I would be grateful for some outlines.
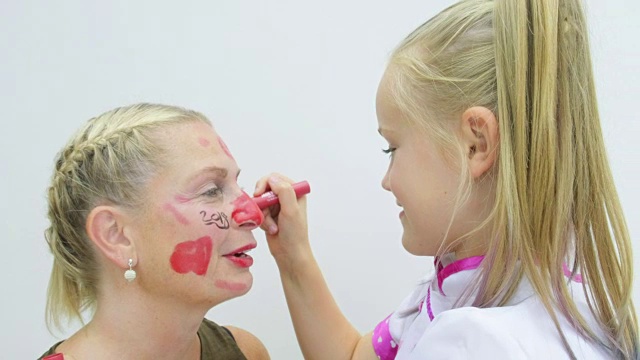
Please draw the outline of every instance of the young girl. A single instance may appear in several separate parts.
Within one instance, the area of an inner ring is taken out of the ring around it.
[[[369,333],[361,336],[340,312],[325,283],[309,245],[306,224],[305,199],[296,201],[288,179],[275,175],[259,180],[255,195],[270,188],[280,196],[280,207],[271,210],[263,224],[271,251],[276,259],[300,346],[306,359],[518,359],[529,358],[570,359],[638,358],[638,332],[632,298],[632,264],[630,240],[605,153],[599,121],[584,12],[580,0],[466,0],[453,5],[411,33],[395,50],[380,84],[377,97],[379,132],[389,142],[390,165],[381,185],[393,194],[402,208],[403,245],[411,254],[435,256],[434,275],[411,293],[394,312]]]

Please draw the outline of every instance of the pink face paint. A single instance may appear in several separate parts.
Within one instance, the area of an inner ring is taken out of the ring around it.
[[[224,142],[220,137],[218,137],[218,141],[220,146],[227,155],[228,156],[232,159],[234,159],[234,158],[230,152],[227,146]]]
[[[276,204],[280,202],[276,194],[270,191],[256,197],[254,197],[253,200],[260,209],[263,209]],[[310,193],[310,184],[306,181],[302,181],[291,185],[292,186],[297,197],[300,197],[309,193]]]
[[[177,210],[172,204],[166,203],[163,207],[165,210],[171,212],[178,222],[179,222],[184,225],[189,225],[190,223],[186,217]]]
[[[259,226],[264,221],[264,216],[261,210],[251,198],[244,192],[233,203],[234,209],[232,213],[232,217],[235,222],[239,225],[248,224],[252,223],[256,226]]]
[[[214,283],[215,286],[219,288],[236,292],[239,291],[243,291],[247,289],[249,285],[242,283],[233,283],[222,280],[216,280]]]
[[[210,141],[208,139],[200,137],[198,140],[199,144],[204,147],[208,147],[210,145]]]
[[[190,201],[191,199],[184,196],[178,195],[174,197],[175,200],[180,203],[186,203]]]
[[[207,271],[211,256],[213,244],[212,239],[208,236],[204,236],[194,241],[187,241],[177,244],[171,257],[170,260],[172,267],[175,271],[181,274],[186,274],[190,272],[193,272],[198,275],[204,275]]]

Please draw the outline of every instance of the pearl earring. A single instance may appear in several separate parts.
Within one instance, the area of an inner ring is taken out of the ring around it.
[[[128,260],[129,270],[126,270],[124,274],[125,279],[129,282],[131,282],[135,279],[137,275],[135,270],[132,269],[133,260],[131,259]]]

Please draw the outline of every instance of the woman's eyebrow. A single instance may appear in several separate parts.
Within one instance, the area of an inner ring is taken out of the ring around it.
[[[226,178],[228,174],[228,170],[225,168],[214,166],[204,167],[201,171],[199,171],[191,177],[189,178],[188,182],[191,182],[200,177],[203,175],[209,174],[213,174],[217,177],[222,179]]]

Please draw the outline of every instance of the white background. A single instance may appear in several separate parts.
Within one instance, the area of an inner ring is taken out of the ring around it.
[[[89,118],[117,106],[143,101],[175,104],[199,110],[211,118],[244,171],[239,182],[250,191],[259,177],[274,170],[298,180],[307,179],[313,188],[309,201],[310,232],[315,253],[339,305],[356,327],[364,333],[393,310],[429,266],[430,259],[412,257],[403,250],[400,241],[401,230],[393,197],[379,187],[388,160],[379,150],[386,145],[377,134],[374,101],[376,87],[390,51],[406,34],[449,4],[451,0],[343,1],[306,2],[289,0],[259,1],[69,1],[1,0],[0,11],[0,238],[2,246],[2,294],[0,298],[0,344],[3,359],[35,359],[57,340],[47,332],[44,322],[45,293],[52,260],[42,234],[47,225],[45,191],[51,174],[54,156],[74,131]],[[628,0],[592,1],[588,3],[593,56],[603,124],[612,166],[636,250],[640,236],[640,180],[637,139],[640,133],[637,108],[640,91],[638,25],[640,2]],[[275,267],[261,232],[256,232],[260,247],[254,253],[254,288],[245,296],[220,305],[209,313],[209,317],[223,324],[233,324],[255,333],[264,343],[274,359],[301,359]],[[640,300],[636,281],[634,299]]]

